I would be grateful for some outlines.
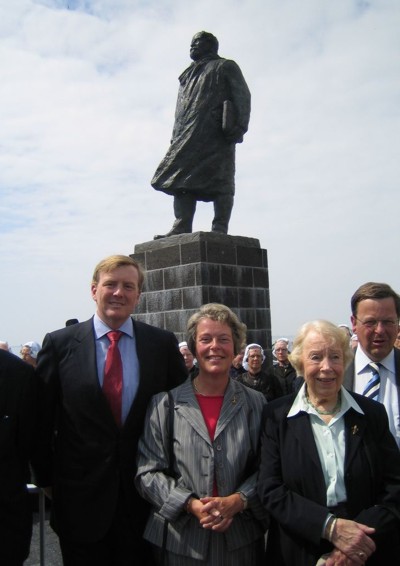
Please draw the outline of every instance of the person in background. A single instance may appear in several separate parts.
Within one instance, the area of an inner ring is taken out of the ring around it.
[[[294,392],[294,387],[296,376],[296,372],[289,360],[289,340],[286,338],[279,338],[275,343],[273,347],[273,355],[276,359],[272,367],[266,372],[268,373],[272,372],[278,380],[282,391],[282,395],[286,395]]]
[[[390,429],[400,449],[400,350],[394,347],[399,330],[400,304],[400,296],[386,283],[369,282],[362,285],[356,290],[351,299],[351,304],[353,332],[357,334],[358,340],[358,346],[355,353],[354,359],[346,371],[344,385],[349,390],[368,395],[375,394],[374,399],[384,404],[389,418]],[[371,390],[368,385],[374,378],[377,369],[379,385]]]
[[[350,346],[353,352],[357,349],[358,343],[358,339],[357,334],[353,333],[350,340]]]
[[[0,349],[0,564],[6,566],[21,566],[29,555],[32,532],[32,507],[27,485],[30,481],[30,471],[29,464],[36,440],[37,394],[36,376],[33,368],[13,354]]]
[[[138,439],[142,432],[147,404],[154,393],[167,390],[183,382],[188,376],[175,334],[132,319],[131,315],[138,304],[144,281],[144,273],[140,264],[127,255],[113,255],[99,262],[94,271],[91,286],[91,295],[96,304],[96,314],[90,319],[46,334],[38,359],[37,371],[40,385],[40,420],[39,447],[32,464],[36,484],[52,495],[51,525],[59,537],[64,566],[132,566],[140,555],[152,565],[151,557],[142,535],[150,507],[136,491],[133,481],[136,470],[135,458]]]
[[[350,328],[347,324],[339,324],[338,327],[342,329],[345,332],[349,339],[350,341],[352,334],[352,332]]]
[[[0,349],[8,352],[10,351],[10,349],[7,341],[0,341]]]
[[[348,336],[334,324],[322,319],[304,324],[295,339],[290,359],[292,364],[305,381],[299,393],[283,397],[267,405],[264,411],[258,484],[258,493],[266,509],[271,515],[271,523],[268,535],[266,564],[285,566],[313,566],[317,564],[351,566],[393,564],[400,555],[400,453],[389,429],[386,411],[382,405],[356,393],[350,393],[342,386],[345,368],[353,358],[349,345]]]
[[[229,377],[229,371],[233,359],[243,346],[246,335],[246,327],[229,308],[221,304],[205,304],[189,319],[187,328],[188,346],[198,361],[199,375],[172,390],[174,407],[169,406],[168,396],[164,393],[155,396],[149,405],[143,435],[138,446],[138,469],[135,481],[140,492],[153,506],[144,537],[152,543],[161,565],[164,522],[169,521],[166,551],[169,566],[185,565],[190,566],[262,566],[264,562],[264,537],[267,524],[267,515],[262,509],[256,493],[256,476],[258,447],[262,409],[266,402],[263,394],[246,387]],[[169,454],[169,411],[173,411],[173,458],[174,478],[166,472],[171,460]]]
[[[179,349],[184,359],[185,365],[190,377],[193,378],[198,374],[198,369],[195,358],[192,353],[189,349],[186,341],[184,341],[179,343]]]
[[[30,341],[25,343],[22,347],[20,352],[22,360],[27,363],[36,368],[37,364],[37,358],[38,354],[41,349],[41,345],[38,342]]]
[[[234,357],[232,363],[229,373],[230,377],[234,378],[235,379],[240,375],[246,372],[242,364],[245,351],[245,348],[242,348],[238,354]]]
[[[270,401],[282,395],[282,389],[277,378],[276,378],[274,374],[269,374],[262,369],[262,365],[265,359],[265,356],[262,348],[259,344],[253,343],[246,346],[246,347],[243,359],[243,366],[246,371],[238,376],[236,380],[245,385],[263,393],[267,401]]]
[[[69,326],[79,323],[79,320],[77,318],[74,318],[66,320],[65,325],[65,326]]]
[[[394,347],[398,349],[400,349],[400,329],[399,329],[396,340],[395,339]]]

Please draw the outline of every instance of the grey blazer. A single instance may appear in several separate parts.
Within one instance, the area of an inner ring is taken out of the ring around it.
[[[248,498],[248,510],[237,515],[225,534],[228,550],[234,550],[263,537],[267,526],[267,516],[261,505],[256,492],[256,474],[262,411],[266,403],[263,394],[231,379],[226,391],[213,442],[211,442],[201,410],[197,401],[189,378],[185,383],[172,390],[174,398],[174,468],[178,479],[170,478],[164,473],[168,466],[168,397],[165,393],[154,396],[148,408],[143,436],[139,441],[136,482],[138,490],[153,506],[145,531],[144,537],[156,546],[162,546],[164,519],[170,520],[167,547],[170,551],[202,560],[206,559],[210,537],[217,534],[200,526],[197,518],[184,511],[184,505],[189,496],[204,497],[212,494],[215,474],[219,495],[225,496],[241,490]]]

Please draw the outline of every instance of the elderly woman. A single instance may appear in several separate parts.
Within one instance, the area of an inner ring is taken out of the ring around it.
[[[268,536],[266,564],[277,566],[313,566],[317,564],[348,566],[393,564],[391,557],[399,555],[400,487],[400,453],[388,426],[388,419],[383,405],[355,393],[350,393],[342,387],[344,371],[352,356],[347,335],[335,325],[326,321],[315,321],[304,324],[295,340],[290,360],[299,374],[304,376],[304,382],[299,392],[279,399],[266,406],[261,441],[261,458],[258,482],[258,493],[265,507],[271,514],[271,524]]]
[[[283,395],[283,391],[276,376],[272,373],[269,374],[262,370],[262,365],[265,359],[265,356],[261,345],[253,343],[246,346],[246,347],[243,359],[243,368],[247,371],[237,377],[237,381],[245,385],[263,393],[267,401],[270,401]]]
[[[187,330],[189,348],[198,361],[199,374],[173,390],[173,407],[169,405],[167,394],[154,395],[148,409],[143,435],[138,448],[138,466],[136,484],[143,497],[152,503],[153,509],[147,524],[144,536],[154,547],[155,556],[162,555],[164,523],[168,520],[168,531],[166,547],[169,566],[259,566],[264,564],[264,546],[267,513],[263,510],[256,492],[257,458],[262,411],[266,403],[263,394],[241,384],[229,377],[229,371],[234,357],[245,344],[246,327],[228,307],[220,304],[206,304],[189,319]],[[174,411],[173,436],[173,454],[170,460],[168,438],[169,423],[168,413]],[[166,472],[172,460],[174,471],[173,475]]]

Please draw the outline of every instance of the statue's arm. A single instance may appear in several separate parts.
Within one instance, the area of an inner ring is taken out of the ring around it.
[[[236,128],[241,137],[242,135],[247,132],[249,123],[251,106],[251,94],[243,75],[238,65],[233,60],[227,60],[224,65],[225,83],[226,81],[228,96],[234,106],[236,113]]]

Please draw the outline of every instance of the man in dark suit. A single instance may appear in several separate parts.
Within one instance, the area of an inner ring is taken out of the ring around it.
[[[33,368],[11,353],[0,349],[0,564],[6,566],[21,566],[29,554],[32,531],[32,504],[27,488],[30,478],[29,462],[35,437],[37,398],[36,376]]]
[[[347,389],[363,394],[374,370],[369,366],[371,362],[379,364],[380,386],[377,401],[383,403],[388,413],[390,429],[400,449],[400,351],[394,347],[399,329],[400,307],[400,297],[389,285],[382,283],[369,282],[360,286],[352,296],[351,303],[353,332],[357,334],[358,344],[354,359],[346,370],[344,384]]]
[[[149,511],[148,503],[139,496],[134,486],[136,448],[143,426],[147,405],[152,395],[169,389],[183,382],[188,376],[175,334],[133,320],[131,315],[138,304],[144,280],[144,274],[140,265],[129,256],[109,256],[95,267],[91,288],[92,296],[97,305],[96,315],[88,321],[68,326],[46,335],[38,360],[38,367],[43,405],[41,412],[40,447],[34,462],[34,469],[40,486],[52,486],[52,526],[58,535],[65,566],[133,566],[140,555],[150,557],[142,535]],[[122,392],[117,419],[103,389],[108,362],[107,355],[110,346],[108,331],[122,331],[117,347],[122,359]]]

